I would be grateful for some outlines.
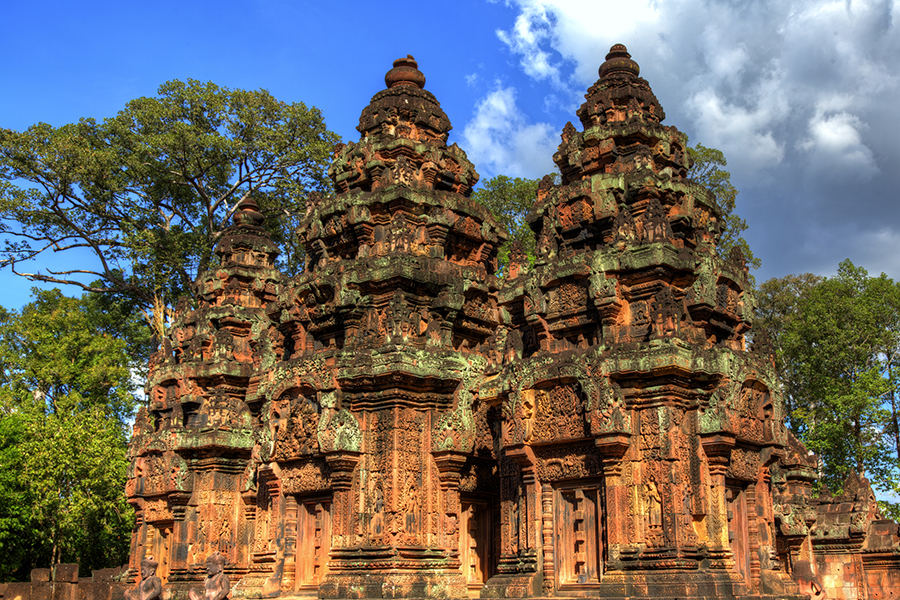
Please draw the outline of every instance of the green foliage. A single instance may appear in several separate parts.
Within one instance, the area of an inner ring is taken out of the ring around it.
[[[20,312],[0,310],[0,513],[0,579],[23,579],[33,567],[49,567],[53,562],[80,562],[84,570],[121,565],[127,558],[132,516],[124,495],[127,468],[125,423],[131,416],[135,402],[130,361],[126,353],[128,342],[114,323],[115,309],[109,316],[99,312],[106,303],[88,295],[80,299],[67,298],[58,291],[35,291],[35,299]]]
[[[755,269],[760,267],[761,262],[752,252],[746,240],[741,235],[748,228],[746,221],[735,213],[738,191],[730,182],[730,172],[721,169],[727,165],[727,161],[722,151],[712,148],[708,148],[698,143],[696,146],[688,149],[692,162],[688,175],[692,180],[707,188],[712,192],[723,215],[724,229],[718,241],[718,251],[721,256],[728,257],[733,247],[738,247],[749,265]]]
[[[879,511],[884,518],[890,519],[896,522],[900,521],[900,503],[896,503],[880,500],[878,502]]]
[[[767,281],[759,298],[761,322],[775,341],[780,369],[784,380],[791,427],[822,460],[822,481],[834,490],[840,489],[848,474],[854,470],[869,477],[877,490],[897,492],[900,481],[900,448],[898,444],[897,365],[900,348],[900,286],[884,275],[873,277],[847,260],[840,264],[836,277],[821,279],[809,274]]]
[[[533,261],[536,241],[534,235],[525,220],[535,201],[540,180],[536,179],[513,178],[503,175],[498,175],[482,183],[484,184],[472,193],[472,199],[485,205],[510,234],[510,239],[499,249],[499,263],[504,267],[509,263],[509,253],[514,243],[519,242],[527,256]]]
[[[29,535],[35,528],[30,509],[31,503],[27,482],[22,481],[21,468],[25,458],[21,446],[25,438],[25,423],[22,415],[0,415],[0,557],[0,581],[25,580],[31,568],[39,564],[40,559],[38,550]]]
[[[191,289],[195,276],[214,265],[213,247],[242,198],[253,196],[266,215],[274,239],[283,246],[282,267],[290,274],[302,267],[302,251],[289,240],[308,193],[330,189],[324,173],[337,137],[325,128],[320,112],[301,103],[283,104],[264,91],[233,90],[191,80],[168,82],[159,88],[158,97],[133,99],[119,114],[100,123],[90,118],[57,128],[41,123],[20,132],[0,129],[0,214],[6,239],[1,265],[10,265],[16,273],[38,281],[78,285],[88,291],[117,294],[135,301],[144,309],[152,309],[157,294],[167,306]],[[22,263],[51,251],[70,252],[80,248],[79,267],[60,271],[20,272]],[[87,276],[96,283],[82,283]]]
[[[128,344],[123,337],[129,324],[120,321],[121,329],[109,318],[115,316],[98,312],[104,305],[88,295],[81,299],[68,298],[55,289],[48,291],[34,290],[34,300],[23,308],[21,314],[5,311],[0,326],[0,363],[3,386],[0,390],[0,408],[5,412],[20,410],[54,413],[79,410],[99,406],[120,423],[124,423],[133,413],[135,401],[131,370],[133,362],[126,352]]]
[[[23,420],[24,429],[20,446],[19,482],[24,487],[28,514],[27,544],[44,567],[59,562],[79,562],[84,569],[102,568],[120,565],[127,561],[133,515],[124,495],[127,471],[126,441],[123,429],[98,406],[44,415],[31,414]],[[13,546],[23,540],[12,540]]]
[[[822,277],[809,273],[769,279],[756,290],[756,320],[753,327],[754,335],[762,332],[769,338],[775,352],[776,367],[784,387],[785,410],[789,429],[799,434],[803,430],[804,424],[799,418],[799,408],[794,402],[804,396],[798,388],[800,382],[791,378],[791,371],[785,361],[784,342],[785,333],[793,319],[797,318],[799,302],[814,287],[823,281]]]

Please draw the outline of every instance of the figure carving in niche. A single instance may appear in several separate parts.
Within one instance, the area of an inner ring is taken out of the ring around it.
[[[426,346],[440,346],[443,342],[443,335],[442,328],[438,319],[432,317],[428,321],[425,332],[426,342]]]
[[[322,268],[326,265],[330,258],[329,253],[327,247],[325,243],[322,239],[315,239],[311,245],[311,247],[315,248],[315,252],[318,256],[318,267]]]
[[[287,427],[290,415],[290,404],[289,399],[283,397],[271,403],[269,424],[270,432],[270,443],[269,456],[274,455],[276,446],[279,439],[287,435]]]
[[[246,466],[242,479],[241,491],[257,491],[257,467],[262,461],[262,449],[258,440],[254,445],[251,451],[251,456]]]
[[[525,390],[519,393],[520,401],[518,415],[519,419],[522,424],[522,441],[526,442],[531,440],[533,433],[533,428],[536,411],[536,390]]]
[[[379,318],[377,309],[371,308],[367,308],[360,319],[360,336],[361,341],[375,341],[379,336]]]
[[[127,590],[124,593],[126,600],[156,600],[162,598],[162,588],[160,578],[156,576],[156,571],[159,563],[150,556],[146,556],[140,563],[141,580],[135,588]]]
[[[773,403],[770,392],[765,392],[762,394],[761,407],[761,415],[763,422],[763,429],[764,441],[771,441],[775,439],[775,429],[777,425],[777,422],[774,417],[774,403]]]
[[[644,301],[637,301],[631,304],[631,324],[635,326],[640,326],[645,325],[649,322],[647,303]]]
[[[393,301],[392,305],[387,308],[384,313],[384,325],[385,343],[391,343],[398,338],[399,325],[395,319]]]
[[[190,600],[222,600],[228,597],[230,590],[230,583],[227,576],[223,572],[225,561],[225,557],[217,551],[207,558],[207,578],[204,584],[203,590],[193,589],[189,590],[189,596]]]
[[[601,433],[626,431],[630,430],[630,419],[625,408],[620,386],[615,382],[604,376],[600,376],[597,382],[597,391],[593,408],[590,415],[590,432],[595,435]]]
[[[381,223],[374,226],[373,235],[373,251],[375,255],[381,255],[385,253],[386,239],[386,228]]]
[[[423,223],[422,225],[417,226],[412,250],[418,254],[424,254],[428,252],[428,249],[431,245],[431,239],[426,226]]]
[[[636,237],[636,227],[634,218],[626,204],[623,203],[619,205],[615,221],[615,241],[619,249],[624,250],[627,244],[634,242]]]
[[[505,332],[498,328],[494,330],[492,334],[485,340],[484,347],[489,367],[490,366],[495,366],[502,363],[502,355],[501,348],[504,345],[500,343],[505,337]]]
[[[643,497],[646,532],[646,541],[649,546],[659,546],[661,543],[661,525],[662,527],[661,499],[655,478],[651,476],[648,482],[643,485],[642,493]]]
[[[503,359],[504,363],[511,363],[521,360],[524,350],[524,344],[522,335],[518,329],[512,329],[507,334],[503,350]]]
[[[169,483],[172,490],[185,490],[186,480],[189,474],[189,469],[185,460],[179,455],[170,451],[167,452],[169,460],[169,471],[170,479]]]
[[[375,482],[372,499],[372,515],[370,527],[370,534],[376,538],[376,540],[380,538],[383,533],[384,509],[384,494],[381,482],[381,473],[375,472],[370,474]]]
[[[554,229],[549,219],[545,218],[542,224],[542,229],[538,239],[537,246],[538,254],[543,255],[552,260],[557,254],[558,250],[558,246]]]
[[[644,242],[660,242],[674,237],[671,225],[669,225],[669,218],[658,197],[654,197],[650,198],[650,203],[644,215]]]
[[[675,333],[679,323],[678,306],[670,287],[666,286],[654,298],[652,305],[651,323],[653,327],[653,332],[656,337],[665,337]]]
[[[420,501],[419,498],[419,486],[413,472],[408,472],[404,496],[403,512],[406,513],[405,520],[405,532],[409,534],[416,534],[418,531],[418,514]]]

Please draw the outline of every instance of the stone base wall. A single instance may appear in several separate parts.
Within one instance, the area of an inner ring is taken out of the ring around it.
[[[121,600],[124,596],[125,584],[119,582],[126,571],[124,567],[108,569],[94,570],[91,577],[79,577],[79,564],[59,564],[51,569],[33,569],[31,573],[29,582],[15,582],[0,584],[0,600]]]

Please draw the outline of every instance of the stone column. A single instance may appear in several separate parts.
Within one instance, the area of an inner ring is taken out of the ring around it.
[[[353,500],[351,496],[351,490],[353,474],[361,456],[361,452],[339,451],[326,454],[326,460],[331,470],[331,479],[333,492],[332,525],[332,548],[339,548],[346,547],[352,544],[353,528]]]
[[[710,478],[710,492],[708,532],[710,543],[709,555],[711,568],[732,569],[734,564],[729,542],[727,507],[725,496],[725,477],[730,458],[731,449],[735,443],[734,437],[723,433],[703,434],[701,442],[706,455]]]
[[[555,550],[554,537],[553,490],[551,486],[545,485],[542,490],[542,524],[543,552],[543,579],[542,590],[544,595],[548,596],[553,595],[555,578]]]
[[[631,517],[628,513],[628,487],[622,476],[623,466],[622,458],[630,446],[630,435],[622,431],[599,435],[595,440],[595,444],[602,455],[604,478],[604,488],[606,499],[606,513],[603,517],[607,536],[608,548],[606,569],[619,569],[619,557],[621,547],[635,541],[629,539],[627,523]]]
[[[455,563],[459,558],[459,533],[461,506],[459,489],[461,472],[467,458],[464,454],[452,451],[433,452],[433,456],[439,472],[441,492],[444,496],[444,523],[440,530],[440,542],[442,546],[453,559]]]
[[[298,504],[295,496],[291,495],[285,497],[284,524],[284,564],[282,580],[282,590],[291,590],[295,589],[297,564]]]

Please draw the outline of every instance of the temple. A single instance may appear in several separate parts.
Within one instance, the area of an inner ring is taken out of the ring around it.
[[[127,493],[137,515],[130,556],[133,572],[151,555],[164,588],[180,598],[204,583],[208,555],[221,553],[233,598],[316,597],[324,599],[581,597],[678,599],[703,598],[895,598],[900,588],[900,538],[897,525],[881,517],[867,481],[856,476],[838,496],[812,497],[816,460],[784,427],[780,385],[764,341],[749,344],[753,307],[743,256],[716,252],[723,217],[710,192],[688,178],[687,137],[662,123],[665,112],[623,45],[615,45],[576,113],[581,127],[566,124],[555,159],[561,179],[544,178],[528,221],[538,240],[533,261],[515,248],[501,273],[497,252],[508,236],[486,208],[469,197],[479,177],[463,150],[447,143],[451,125],[411,56],[397,60],[359,120],[360,141],[336,147],[330,172],[336,194],[311,199],[298,234],[308,256],[305,272],[289,280],[274,268],[277,251],[252,200],[243,201],[216,250],[219,266],[198,280],[199,305],[180,304],[172,328],[151,363],[149,403],[136,420]]]

